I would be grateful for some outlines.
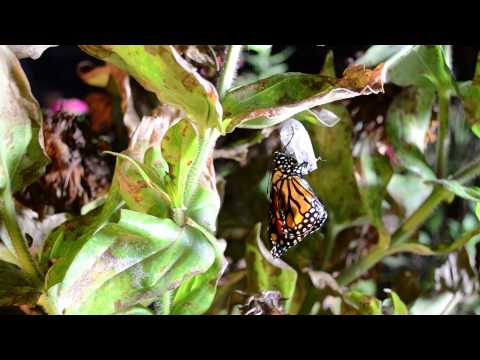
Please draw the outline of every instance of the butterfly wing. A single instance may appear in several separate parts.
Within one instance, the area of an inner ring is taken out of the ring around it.
[[[327,213],[324,207],[318,198],[311,189],[307,181],[300,176],[292,176],[292,174],[286,174],[279,170],[275,170],[272,174],[270,219],[269,236],[272,246],[271,254],[275,257],[280,257],[291,247],[297,244],[310,234],[319,229],[323,225],[327,218]]]
[[[272,255],[275,257],[279,257],[284,253],[283,246],[286,242],[285,231],[285,212],[286,207],[283,202],[284,201],[281,195],[280,188],[278,187],[279,183],[272,181],[272,185],[270,191],[270,199],[271,203],[270,210],[270,216],[269,237],[272,247]],[[278,174],[274,172],[272,176],[272,180],[276,178]]]

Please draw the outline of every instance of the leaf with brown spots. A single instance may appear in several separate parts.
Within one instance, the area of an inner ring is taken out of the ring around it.
[[[169,129],[162,143],[162,155],[168,164],[169,170],[169,175],[173,185],[173,191],[172,198],[175,206],[181,209],[184,205],[184,194],[186,186],[187,178],[189,174],[193,160],[197,154],[198,142],[194,129],[189,122],[182,121]]]
[[[48,296],[52,311],[57,314],[109,314],[122,313],[133,307],[140,305],[149,305],[170,290],[174,290],[196,275],[207,273],[215,262],[217,250],[202,232],[191,226],[179,227],[169,219],[163,219],[129,210],[122,210],[119,222],[110,222],[92,236],[84,243],[67,269],[61,281],[48,289]],[[207,311],[203,305],[200,310]]]
[[[200,76],[193,67],[184,60],[173,46],[167,45],[80,45],[81,49],[93,56],[111,63],[126,71],[132,76],[147,90],[154,92],[160,101],[175,106],[184,111],[197,129],[201,132],[208,128],[217,128],[222,131],[221,119],[222,115],[222,109],[215,86]]]
[[[275,125],[297,114],[315,107],[337,101],[363,95],[375,94],[383,92],[383,83],[381,79],[382,64],[373,70],[366,69],[362,66],[354,66],[346,69],[342,78],[338,79],[329,76],[297,73],[287,73],[275,75],[248,85],[236,88],[227,93],[223,99],[224,115],[224,126],[227,132],[231,132],[238,126],[248,128],[258,129]]]

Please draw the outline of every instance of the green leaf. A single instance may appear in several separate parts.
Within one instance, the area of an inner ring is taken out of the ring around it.
[[[40,136],[42,121],[42,114],[38,103],[32,94],[28,80],[17,58],[7,46],[3,45],[0,50],[0,135],[3,140],[0,144],[0,191],[8,187],[12,193],[17,191],[35,181],[43,172],[45,167],[49,160],[44,151]]]
[[[435,88],[442,91],[455,90],[455,85],[445,57],[445,47],[438,45],[416,45],[406,47],[388,60],[385,64],[386,81],[404,87],[411,86]]]
[[[384,291],[390,295],[391,300],[393,304],[393,315],[408,315],[408,309],[407,307],[400,298],[397,293],[390,289],[384,289]]]
[[[193,276],[204,273],[211,267],[215,260],[215,251],[209,240],[198,230],[190,226],[179,227],[169,219],[161,219],[148,215],[128,210],[122,210],[119,223],[109,223],[91,237],[81,248],[68,268],[62,282],[48,289],[48,295],[55,311],[60,314],[112,314],[124,311],[138,304],[149,305],[168,291],[176,289]]]
[[[121,200],[117,187],[114,183],[110,189],[110,193],[102,208],[94,210],[83,216],[77,217],[63,224],[52,232],[46,240],[40,256],[40,266],[45,272],[48,268],[50,263],[54,264],[48,271],[46,278],[46,285],[47,289],[62,281],[66,272],[77,254],[85,243],[113,217],[124,204]]]
[[[333,51],[329,50],[327,54],[321,71],[320,74],[324,76],[336,78],[335,64]]]
[[[454,252],[460,249],[468,243],[477,241],[480,237],[480,229],[477,228],[464,233],[456,239],[451,243],[447,245],[443,244],[435,248],[430,247],[417,243],[408,243],[398,244],[391,247],[388,251],[388,255],[390,255],[401,252],[407,252],[414,253],[419,255],[428,256],[437,256],[446,255],[450,253]]]
[[[114,315],[154,315],[153,311],[145,307],[141,306],[135,306],[123,312],[119,312]]]
[[[401,51],[407,49],[413,45],[374,45],[369,48],[362,56],[355,61],[355,64],[360,64],[364,65],[368,67],[375,66],[389,59]]]
[[[159,180],[157,175],[155,175],[155,170],[146,165],[144,165],[125,155],[121,154],[117,154],[121,159],[117,160],[114,177],[111,183],[118,187],[120,195],[127,205],[129,209],[147,213],[160,217],[164,217],[168,216],[168,208],[171,202],[170,197],[166,192],[163,179]]]
[[[213,247],[215,254],[215,262],[206,273],[196,275],[182,284],[175,292],[172,303],[172,309],[171,314],[185,314],[192,315],[205,313],[212,305],[217,291],[218,283],[228,264],[223,254],[226,246],[226,242],[217,240],[215,237],[199,224],[189,221],[189,224],[200,231],[210,243]]]
[[[480,69],[480,55],[478,55],[476,65],[475,71],[474,78],[470,81],[459,83],[460,94],[464,104],[465,116],[466,120],[472,125],[473,123],[472,130],[479,138],[480,136]]]
[[[285,120],[311,108],[344,99],[381,92],[383,91],[383,84],[380,79],[381,67],[374,70],[367,70],[362,66],[347,68],[342,79],[340,79],[319,75],[296,73],[290,73],[278,74],[251,84],[235,88],[228,92],[223,99],[224,117],[224,123],[227,132],[231,132],[238,126],[257,129],[273,126]]]
[[[198,141],[194,129],[188,122],[182,121],[169,129],[162,143],[162,153],[164,158],[167,162],[169,167],[169,175],[173,184],[172,197],[173,203],[175,207],[180,208],[184,207],[184,193],[186,189],[186,182],[193,162],[198,152]]]
[[[480,221],[480,203],[476,203],[475,206],[475,214],[478,220]]]
[[[382,315],[382,305],[381,301],[372,296],[366,295],[358,291],[352,290],[354,291],[350,291],[344,295],[344,300],[345,300],[353,304],[358,310],[359,314],[364,315]]]
[[[0,245],[0,261],[3,261],[19,266],[19,265],[16,258],[12,252],[4,245],[1,242]]]
[[[149,165],[159,171],[159,175],[168,171],[168,166],[161,155],[160,148],[165,135],[169,129],[183,119],[185,116],[182,112],[175,108],[166,104],[163,104],[154,110],[152,116],[144,116],[132,135],[128,149],[125,153],[139,162]]]
[[[426,88],[412,88],[405,88],[399,95],[394,98],[388,110],[386,120],[386,129],[389,139],[395,147],[399,146],[402,142],[414,145],[424,153],[426,145],[426,137],[430,124],[432,109],[435,97],[433,90]]]
[[[173,46],[167,45],[80,45],[81,49],[93,56],[111,63],[125,70],[132,76],[146,89],[155,93],[160,101],[177,107],[184,111],[197,129],[202,132],[207,128],[216,128],[222,131],[222,110],[215,87],[209,82],[202,78],[191,65],[182,58]]]
[[[148,213],[161,217],[168,217],[168,209],[171,205],[173,192],[175,194],[175,187],[167,176],[169,166],[161,151],[161,144],[168,130],[182,119],[182,113],[169,106],[163,105],[156,110],[156,115],[149,117],[144,117],[134,132],[128,149],[122,154],[108,152],[120,158],[117,162],[112,183],[117,184],[121,195],[130,209]]]
[[[273,45],[247,45],[247,48],[248,50],[252,50],[258,53],[267,53],[269,54]]]
[[[213,302],[216,293],[219,276],[223,270],[224,261],[223,254],[209,269],[206,273],[197,275],[186,281],[176,290],[174,295],[171,314],[174,315],[192,315],[203,314],[209,309]]]
[[[213,233],[216,231],[216,224],[221,204],[219,195],[216,189],[212,189],[209,187],[201,184],[198,188],[189,205],[186,211],[186,215]]]
[[[426,180],[432,180],[436,179],[436,175],[427,162],[424,155],[422,153],[415,145],[407,144],[403,144],[396,148],[395,154],[395,158],[399,161],[402,166]]]
[[[274,290],[279,291],[286,300],[285,307],[285,311],[289,314],[297,280],[297,275],[296,271],[283,261],[279,259],[273,259],[269,252],[265,247],[261,239],[261,225],[259,222],[254,228],[249,236],[247,241],[245,258],[247,263],[247,288],[249,293],[258,293],[263,291]]]
[[[438,180],[431,180],[427,182],[430,183],[437,184],[441,185],[451,192],[458,196],[467,200],[476,201],[476,202],[480,201],[480,188],[472,186],[470,187],[462,185],[461,183],[455,180],[440,179]]]
[[[35,304],[41,292],[35,286],[27,274],[20,270],[16,265],[0,260],[0,306],[9,306],[26,304],[31,305]]]
[[[421,206],[424,201],[432,192],[433,186],[424,183],[424,181],[419,177],[413,174],[408,174],[402,175],[394,173],[387,187],[388,192],[392,197],[405,211],[405,216],[408,217]],[[411,196],[411,194],[415,194],[415,196]]]
[[[472,130],[476,136],[480,138],[480,123],[476,123],[472,126]]]
[[[354,175],[354,166],[352,152],[352,122],[347,110],[344,105],[338,104],[329,104],[324,108],[333,113],[341,119],[335,127],[329,128],[321,126],[309,126],[308,128],[315,151],[324,161],[318,163],[319,169],[308,175],[307,179],[319,197],[325,204],[331,216],[332,221],[338,224],[351,222],[365,213],[361,205],[361,200],[360,195]]]
[[[391,255],[402,252],[412,253],[424,256],[430,256],[435,255],[435,252],[431,250],[428,246],[422,244],[416,243],[404,243],[402,244],[394,245],[388,250],[387,255]]]
[[[429,129],[432,109],[434,101],[434,92],[428,88],[412,88],[405,89],[394,99],[387,112],[386,127],[386,133],[394,149],[394,153],[395,157],[400,163],[404,167],[426,179],[435,179],[435,174],[427,163],[423,154],[426,146],[426,135]]]

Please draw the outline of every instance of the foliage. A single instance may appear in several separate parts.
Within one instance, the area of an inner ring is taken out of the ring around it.
[[[109,131],[128,141],[128,146],[103,149],[115,165],[108,191],[83,207],[81,213],[24,220],[16,199],[21,191],[48,173],[51,138],[45,139],[42,114],[18,59],[39,57],[48,46],[0,46],[0,161],[0,214],[2,221],[0,251],[0,306],[24,305],[49,314],[165,314],[319,314],[404,315],[428,312],[429,303],[449,294],[448,312],[470,313],[480,305],[479,288],[480,190],[470,183],[480,174],[480,158],[455,157],[452,150],[465,151],[478,141],[480,119],[478,115],[480,61],[472,81],[458,82],[453,75],[448,45],[378,45],[372,47],[336,78],[332,52],[327,55],[321,74],[289,73],[284,61],[295,52],[291,47],[274,55],[271,45],[187,46],[163,45],[80,45],[82,50],[106,64],[79,69],[78,76],[111,101],[106,113],[89,115],[98,121],[90,126],[99,133]],[[330,213],[326,226],[278,259],[271,258],[266,235],[269,172],[272,150],[287,143],[277,135],[291,120],[297,118],[306,129],[300,148],[311,146],[322,160],[306,178]],[[53,143],[58,147],[69,147],[68,135],[79,141],[79,135],[66,134],[67,139]],[[88,181],[86,174],[79,170],[71,178],[78,182]],[[250,68],[241,73],[245,56]]]

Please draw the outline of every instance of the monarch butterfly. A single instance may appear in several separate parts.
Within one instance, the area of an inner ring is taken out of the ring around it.
[[[271,203],[270,208],[270,215],[269,238],[272,246],[271,253],[274,258],[279,258],[290,248],[296,245],[308,235],[320,229],[327,219],[327,213],[325,208],[313,191],[304,177],[308,172],[308,163],[306,162],[299,164],[296,159],[283,152],[275,151],[273,158],[273,163],[274,167],[272,175],[270,199]]]

